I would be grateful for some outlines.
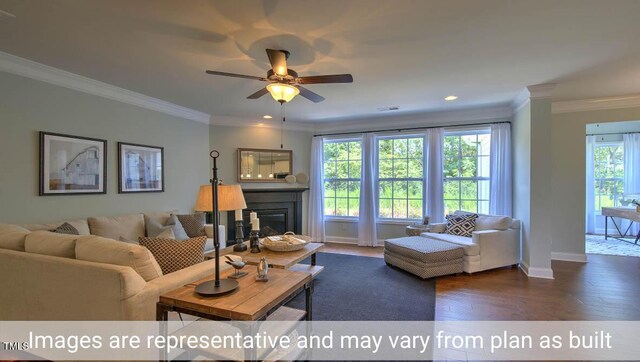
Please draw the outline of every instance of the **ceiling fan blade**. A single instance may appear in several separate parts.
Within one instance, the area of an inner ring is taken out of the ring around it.
[[[336,74],[334,75],[328,75],[312,76],[300,77],[295,80],[300,84],[310,84],[333,83],[353,83],[353,78],[351,74]]]
[[[268,90],[265,88],[261,88],[261,89],[254,93],[248,96],[247,99],[257,99],[263,96],[268,93]]]
[[[286,53],[280,50],[266,49],[267,54],[274,73],[280,76],[284,76],[288,75],[287,69],[286,58]]]
[[[301,86],[297,86],[300,92],[300,95],[310,100],[315,103],[317,103],[321,102],[325,100],[325,98],[310,90]]]
[[[268,79],[261,77],[231,73],[222,72],[209,70],[206,70],[206,73],[212,75],[216,75],[232,77],[248,79],[263,81],[268,81]]]

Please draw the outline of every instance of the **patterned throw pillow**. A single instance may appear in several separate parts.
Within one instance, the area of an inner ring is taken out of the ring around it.
[[[472,233],[475,229],[475,223],[478,216],[477,214],[464,214],[462,215],[447,215],[446,218],[447,220],[446,233],[453,235],[468,237],[472,237]]]
[[[66,222],[61,225],[55,229],[49,231],[56,233],[74,235],[79,235],[79,231],[69,223]]]
[[[189,237],[192,238],[200,236],[207,236],[204,229],[205,221],[205,213],[195,213],[197,214],[181,215],[176,215],[183,227]]]
[[[204,249],[207,238],[204,236],[189,239],[183,241],[171,239],[166,239],[143,237],[139,238],[140,245],[145,246],[152,254],[158,263],[164,275],[186,268],[204,261]]]

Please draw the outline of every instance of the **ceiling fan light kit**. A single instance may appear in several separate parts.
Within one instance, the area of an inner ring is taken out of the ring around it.
[[[291,101],[294,97],[300,93],[299,89],[291,85],[279,83],[271,83],[265,87],[274,99],[282,104],[283,103]]]

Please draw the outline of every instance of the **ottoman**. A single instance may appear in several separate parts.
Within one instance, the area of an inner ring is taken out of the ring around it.
[[[463,273],[463,261],[464,249],[457,245],[433,239],[420,236],[405,237],[385,240],[384,259],[388,265],[394,266],[416,275],[424,279],[439,276],[459,273]]]

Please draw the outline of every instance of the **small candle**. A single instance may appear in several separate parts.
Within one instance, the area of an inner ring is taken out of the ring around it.
[[[236,210],[235,211],[235,221],[242,221],[242,210],[240,209]]]
[[[250,230],[255,231],[260,231],[259,220],[260,219],[256,218],[251,221],[252,229]]]
[[[250,221],[254,221],[252,220],[257,219],[257,213],[255,212],[250,212]]]

